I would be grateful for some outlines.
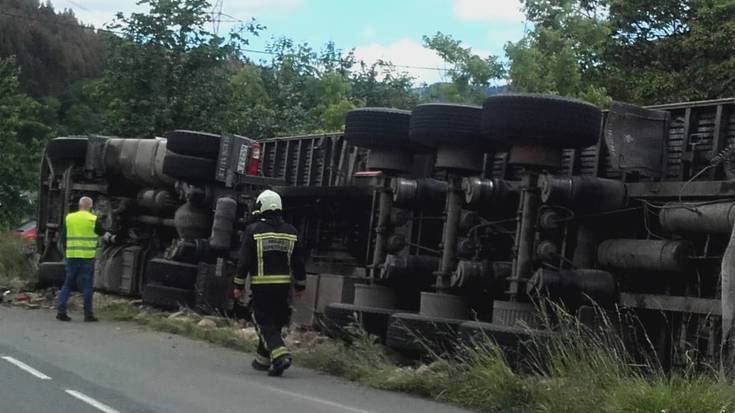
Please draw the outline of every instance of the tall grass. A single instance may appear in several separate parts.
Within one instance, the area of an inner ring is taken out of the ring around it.
[[[376,388],[409,392],[480,411],[493,412],[636,412],[675,413],[735,412],[735,386],[721,381],[714,370],[699,371],[694,366],[671,372],[664,372],[644,337],[642,348],[627,348],[615,325],[635,321],[613,320],[603,311],[598,308],[598,328],[591,328],[552,303],[546,303],[542,310],[545,325],[555,332],[550,336],[539,336],[530,342],[521,366],[509,363],[502,349],[489,337],[481,337],[470,343],[460,344],[453,355],[436,356],[429,366],[396,366],[386,349],[363,335],[345,345],[330,341],[321,346],[313,346],[298,358],[303,365],[353,380]]]
[[[29,242],[21,239],[14,234],[10,233],[0,233],[0,286],[7,287],[18,287],[22,285],[32,278],[35,273],[35,268],[31,258],[32,246]]]
[[[720,380],[716,370],[698,371],[694,366],[673,372],[665,372],[643,342],[643,348],[627,348],[615,325],[623,320],[611,320],[603,310],[599,311],[599,328],[590,328],[557,306],[547,305],[544,323],[555,331],[553,335],[535,339],[530,342],[526,357],[521,360],[522,368],[507,360],[503,350],[489,337],[481,337],[470,343],[459,344],[451,355],[436,355],[427,363],[411,365],[358,328],[349,328],[350,339],[346,342],[330,340],[325,338],[294,344],[292,349],[296,364],[354,381],[373,388],[407,392],[483,412],[505,412],[702,413],[735,413],[735,386]],[[141,313],[133,304],[112,301],[100,308],[99,314],[110,320],[132,321],[156,330],[182,335],[239,350],[252,351],[256,342],[236,334],[237,327],[201,328],[195,322],[168,319],[165,313],[145,311]]]
[[[649,347],[646,339],[641,340],[640,348],[627,348],[616,327],[624,322],[620,318],[613,320],[603,311],[598,309],[598,328],[589,327],[554,304],[546,303],[542,312],[546,327],[553,328],[554,334],[547,338],[534,340],[530,346],[526,370],[511,369],[504,361],[502,353],[490,338],[485,338],[481,345],[463,349],[467,355],[460,362],[465,368],[454,381],[457,387],[448,389],[445,398],[458,404],[486,411],[595,412],[693,412],[735,412],[735,386],[721,381],[714,370],[699,371],[693,366],[680,370],[665,372]],[[478,375],[486,380],[467,380]]]

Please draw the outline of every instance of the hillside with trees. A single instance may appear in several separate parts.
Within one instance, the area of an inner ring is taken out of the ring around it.
[[[20,69],[19,79],[25,91],[34,97],[59,96],[66,92],[71,84],[82,79],[100,77],[105,66],[107,48],[104,34],[98,33],[91,28],[80,25],[72,11],[67,9],[58,11],[49,3],[42,3],[37,0],[0,0],[0,57],[14,56]]]
[[[506,44],[504,56],[479,56],[450,34],[438,32],[424,37],[424,45],[442,57],[449,66],[448,82],[422,86],[386,61],[369,64],[357,61],[352,51],[340,49],[334,42],[318,47],[274,35],[262,60],[252,61],[243,52],[252,36],[268,33],[255,19],[236,28],[230,33],[218,35],[207,30],[211,26],[210,3],[205,0],[142,0],[149,11],[118,16],[112,27],[102,30],[81,25],[71,10],[56,10],[51,4],[32,0],[0,0],[0,143],[4,147],[0,178],[1,226],[8,225],[32,210],[27,195],[35,185],[35,166],[44,142],[52,136],[98,133],[130,137],[152,137],[176,128],[231,132],[258,138],[341,129],[346,112],[355,107],[368,106],[412,107],[423,101],[481,103],[486,95],[501,90],[555,94],[578,97],[605,106],[614,99],[644,104],[735,96],[735,0],[523,0],[529,29],[521,40]]]

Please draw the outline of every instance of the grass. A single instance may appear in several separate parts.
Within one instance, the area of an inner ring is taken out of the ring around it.
[[[35,267],[31,256],[32,246],[29,242],[21,239],[14,234],[7,233],[0,233],[0,287],[20,288],[33,278],[35,272]]]
[[[464,346],[453,356],[437,357],[428,364],[399,364],[392,353],[359,330],[351,330],[353,338],[349,344],[313,335],[296,335],[298,342],[290,344],[297,365],[348,379],[373,388],[411,393],[479,411],[492,412],[543,412],[710,413],[735,413],[735,386],[721,380],[716,370],[700,371],[693,369],[664,373],[653,356],[634,363],[621,339],[608,329],[594,330],[582,325],[575,319],[558,309],[552,309],[556,333],[551,339],[533,342],[524,369],[512,368],[499,347],[489,338],[481,339],[469,346]],[[104,303],[97,303],[99,316],[107,320],[130,321],[158,331],[181,335],[237,350],[252,352],[256,343],[256,337],[244,335],[242,327],[230,322],[220,327],[199,327],[196,318],[170,319],[168,313],[140,309],[126,300],[109,299]]]
[[[255,350],[257,343],[257,339],[239,333],[240,329],[236,328],[231,325],[220,327],[209,328],[201,327],[197,324],[199,319],[189,317],[169,318],[169,313],[152,310],[141,310],[136,306],[125,300],[109,300],[106,296],[101,296],[101,300],[95,302],[96,313],[102,320],[133,322],[157,331],[175,334],[210,343],[235,350],[250,352]]]

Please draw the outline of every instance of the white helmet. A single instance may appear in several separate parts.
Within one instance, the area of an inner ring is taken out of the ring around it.
[[[282,211],[282,203],[280,195],[275,192],[271,190],[265,190],[258,196],[256,200],[255,209],[254,213],[261,213],[267,211]]]

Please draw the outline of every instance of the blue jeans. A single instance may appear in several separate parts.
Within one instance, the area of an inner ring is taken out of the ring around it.
[[[76,286],[78,290],[82,292],[84,300],[84,315],[93,315],[92,308],[94,278],[94,267],[95,259],[73,258],[67,258],[65,261],[66,276],[64,284],[59,295],[58,308],[58,313],[65,314],[68,300],[72,290]]]

